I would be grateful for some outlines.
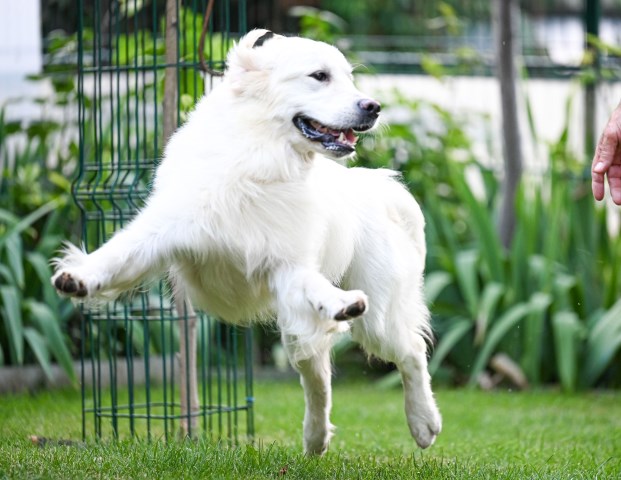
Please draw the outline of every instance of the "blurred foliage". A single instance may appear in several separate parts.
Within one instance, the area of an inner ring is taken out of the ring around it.
[[[490,126],[485,118],[461,118],[437,105],[422,100],[410,99],[394,91],[392,100],[383,108],[389,124],[380,136],[363,138],[357,149],[357,165],[374,168],[387,167],[401,171],[405,182],[421,203],[427,222],[427,262],[426,297],[432,308],[437,341],[429,366],[431,373],[451,383],[476,385],[491,377],[490,360],[497,354],[504,354],[531,384],[560,383],[565,390],[602,385],[621,385],[621,369],[618,361],[621,349],[621,299],[621,279],[616,271],[621,258],[621,235],[610,228],[607,210],[596,205],[591,196],[589,166],[570,149],[568,122],[555,142],[545,146],[548,152],[547,169],[542,175],[523,176],[516,200],[517,225],[509,251],[502,248],[496,229],[497,208],[500,201],[501,174],[493,169]],[[456,33],[459,26],[456,11],[449,2],[441,2],[433,8],[440,13],[436,23]],[[453,72],[429,57],[423,65],[428,74],[439,79]],[[467,128],[474,126],[485,133],[487,152],[476,151]],[[618,48],[590,39],[591,44],[603,54],[616,55]],[[531,136],[536,143],[542,143],[535,130],[530,103],[525,99]],[[398,372],[394,372],[380,383],[385,386],[400,383]],[[337,345],[337,354],[348,351],[352,344],[345,340]],[[568,99],[565,118],[569,121],[572,104]],[[389,2],[381,7],[392,8],[393,2]]]
[[[612,230],[606,210],[595,205],[590,194],[588,168],[569,148],[569,129],[567,125],[557,140],[549,146],[548,169],[540,176],[525,176],[517,197],[518,223],[510,250],[503,250],[496,233],[495,218],[501,185],[498,173],[487,160],[494,155],[477,150],[467,129],[475,123],[491,136],[486,118],[462,118],[431,102],[407,98],[397,92],[384,108],[391,123],[381,135],[362,137],[358,150],[358,166],[397,168],[426,214],[428,248],[426,294],[433,310],[437,342],[429,365],[433,374],[453,384],[476,384],[490,369],[490,358],[503,352],[518,365],[532,385],[559,383],[567,390],[604,385],[621,385],[619,354],[621,343],[621,276],[616,272],[621,259],[621,237]],[[0,222],[0,307],[5,327],[0,333],[0,362],[15,364],[36,360],[47,370],[53,357],[68,369],[70,303],[59,300],[49,284],[50,271],[47,262],[62,240],[70,237],[77,221],[77,209],[71,206],[69,178],[75,174],[78,149],[74,140],[63,137],[70,124],[49,118],[7,123],[0,115],[0,151],[3,156]],[[120,36],[111,47],[111,64],[148,65],[161,61],[162,45],[146,32],[135,37]],[[59,107],[75,104],[75,69],[70,62],[49,62],[55,102]],[[301,25],[316,38],[327,40],[342,27],[337,18],[316,10],[300,11]],[[201,76],[190,66],[181,77],[181,105],[188,109],[203,92]],[[70,58],[76,47],[75,37],[53,37],[53,52]],[[436,23],[446,29],[460,28],[451,3],[447,2]],[[183,13],[180,20],[187,26],[182,42],[190,44],[203,20]],[[359,0],[351,3],[351,9],[362,3],[374,22],[397,3],[375,6]],[[428,71],[440,78],[447,73],[429,60]],[[92,116],[93,100],[85,97],[87,123]],[[109,353],[116,352],[124,338],[123,327],[114,333],[119,342]],[[69,147],[57,149],[51,139],[61,136]],[[190,62],[196,59],[193,48],[180,48]],[[145,349],[136,333],[133,347],[138,354]],[[115,153],[105,150],[99,154],[108,163]],[[85,155],[92,155],[94,148],[86,137]],[[344,341],[337,346],[340,353],[350,348]],[[162,90],[158,78],[148,88]],[[224,54],[214,53],[211,60],[222,61]],[[220,52],[227,48],[223,42],[211,51]],[[399,380],[393,374],[384,384]]]
[[[0,147],[2,174],[0,185],[0,312],[3,326],[0,332],[0,365],[21,365],[25,363],[38,363],[50,378],[52,361],[57,361],[74,381],[72,358],[78,354],[81,318],[70,301],[59,298],[50,282],[52,273],[49,263],[66,239],[79,243],[81,227],[79,219],[80,210],[93,207],[92,200],[82,199],[77,209],[72,198],[72,180],[81,175],[115,179],[132,190],[132,197],[124,200],[130,210],[138,208],[149,188],[151,168],[131,174],[115,171],[117,164],[140,155],[147,161],[156,162],[159,155],[157,120],[145,131],[125,120],[135,114],[134,102],[139,94],[144,102],[148,91],[156,102],[162,102],[164,75],[155,75],[142,86],[140,92],[129,81],[125,90],[116,87],[104,92],[78,92],[77,73],[78,37],[54,30],[46,41],[46,65],[43,74],[29,76],[28,81],[51,86],[52,94],[39,98],[19,98],[10,100],[8,107],[22,103],[40,107],[39,112],[31,117],[6,122],[5,108],[0,110]],[[93,347],[103,356],[170,352],[178,349],[178,332],[149,321],[89,322],[83,346],[87,355]],[[86,66],[100,65],[144,67],[165,63],[163,42],[148,30],[118,35],[94,57],[94,33],[84,28],[82,39],[87,53],[84,58]],[[181,122],[204,92],[204,78],[197,68],[197,43],[204,18],[184,8],[178,14],[183,35],[180,39],[179,100]],[[220,34],[206,39],[205,52],[208,63],[223,62],[228,45]],[[78,120],[75,114],[80,94],[83,108],[81,112],[82,153],[84,165],[100,165],[98,173],[79,167]],[[215,320],[201,315],[199,324],[210,344],[219,341]],[[139,299],[127,306],[128,315],[143,318],[144,303]],[[98,238],[102,233],[97,222],[87,222],[88,238]],[[98,202],[97,207],[110,210],[119,208],[119,203],[111,197]],[[112,105],[116,108],[114,120],[100,114]],[[132,17],[131,2],[121,2],[128,20]],[[141,150],[137,153],[135,139],[143,136]],[[129,130],[119,137],[118,130],[126,126]],[[165,24],[159,23],[159,33],[163,34]],[[150,303],[161,305],[159,297]]]
[[[349,27],[349,33],[371,35],[407,35],[426,34],[442,31],[451,34],[456,34],[462,26],[461,18],[489,18],[490,12],[490,2],[483,1],[465,2],[457,0],[433,1],[422,1],[416,2],[400,0],[388,0],[381,2],[369,0],[323,0],[320,5],[323,9],[333,12],[346,20]]]
[[[18,365],[34,362],[39,363],[47,376],[51,376],[51,360],[56,359],[71,379],[75,380],[72,363],[70,342],[68,338],[69,324],[74,312],[72,304],[59,298],[49,280],[51,276],[49,260],[77,222],[77,213],[71,202],[70,182],[65,175],[68,170],[70,176],[77,161],[69,153],[51,148],[52,138],[61,128],[55,121],[43,120],[24,121],[22,125],[5,121],[5,111],[0,109],[0,153],[2,157],[2,175],[0,181],[0,312],[4,327],[0,331],[0,364]]]
[[[569,133],[567,125],[558,140],[549,146],[549,166],[542,176],[524,176],[517,198],[517,225],[511,248],[505,252],[496,233],[495,216],[501,181],[496,172],[479,161],[464,126],[473,121],[472,117],[467,122],[436,105],[419,100],[409,100],[396,93],[392,103],[384,109],[390,119],[392,107],[400,112],[380,137],[364,139],[359,146],[357,164],[363,166],[397,168],[415,197],[419,198],[426,216],[428,253],[426,293],[433,312],[437,343],[430,361],[431,372],[453,383],[477,384],[494,354],[504,353],[520,367],[532,385],[560,382],[565,390],[600,385],[620,385],[621,373],[617,361],[621,345],[620,301],[621,281],[617,272],[621,256],[621,236],[609,233],[607,210],[596,206],[591,196],[589,170],[571,152],[568,145]]]

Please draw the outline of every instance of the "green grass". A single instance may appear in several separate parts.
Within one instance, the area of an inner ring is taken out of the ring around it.
[[[296,382],[258,382],[255,386],[257,439],[255,446],[225,447],[205,441],[172,443],[136,441],[89,442],[85,445],[36,447],[28,441],[29,434],[61,439],[82,437],[79,392],[68,391],[0,397],[0,478],[200,478],[260,479],[264,478],[423,479],[551,478],[566,479],[621,478],[621,393],[593,392],[567,396],[554,391],[486,393],[468,390],[439,390],[436,395],[444,418],[444,430],[434,446],[425,451],[418,450],[410,438],[402,410],[402,399],[400,390],[380,390],[369,383],[335,383],[333,419],[338,428],[329,453],[324,458],[308,458],[301,454],[301,424],[303,409],[301,389]]]

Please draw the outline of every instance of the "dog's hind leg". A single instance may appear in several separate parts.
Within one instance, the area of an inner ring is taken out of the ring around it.
[[[426,345],[424,339],[419,336],[414,339],[410,354],[398,360],[397,365],[402,377],[405,400],[405,412],[410,431],[419,447],[426,448],[433,444],[436,437],[441,431],[441,417],[432,394],[431,385],[431,379],[427,369]]]
[[[382,303],[371,293],[372,306],[367,315],[352,324],[352,336],[368,353],[395,364],[401,374],[405,399],[405,414],[411,433],[419,447],[426,448],[433,444],[442,427],[442,419],[431,390],[431,378],[427,370],[427,344],[424,330],[419,330],[418,324],[424,325],[429,314],[424,304],[408,301],[404,302],[409,308],[404,309],[397,307],[382,309]],[[394,302],[399,302],[400,298],[393,298]],[[409,290],[407,294],[412,295],[413,291]],[[385,307],[391,307],[388,302]]]
[[[410,255],[399,255],[400,251],[386,249],[382,250],[370,250],[358,258],[365,260],[354,262],[349,277],[350,283],[364,289],[369,295],[370,307],[364,317],[352,323],[352,337],[370,354],[395,364],[401,373],[405,399],[405,412],[410,431],[416,442],[422,448],[426,448],[434,442],[441,429],[441,418],[431,390],[431,379],[427,369],[427,343],[426,339],[430,337],[429,312],[425,304],[422,291],[422,269]],[[368,262],[369,258],[380,255],[380,251],[387,256]]]
[[[330,422],[331,400],[331,379],[330,342],[326,342],[317,349],[312,356],[298,361],[297,340],[294,336],[282,335],[283,342],[293,367],[298,371],[304,391],[305,401],[305,412],[303,426],[303,437],[304,449],[307,454],[322,455],[327,451],[334,427]]]
[[[431,379],[427,369],[426,341],[423,334],[417,332],[413,325],[406,325],[407,317],[393,317],[391,313],[375,310],[376,304],[371,296],[373,306],[365,317],[352,324],[352,331],[354,340],[360,343],[367,352],[384,360],[395,363],[401,375],[404,390],[406,419],[411,433],[419,447],[426,448],[432,445],[441,430],[441,417],[435,402],[431,388]],[[416,312],[409,311],[409,316]]]

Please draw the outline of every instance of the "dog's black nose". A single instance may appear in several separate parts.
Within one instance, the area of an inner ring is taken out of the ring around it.
[[[376,101],[372,99],[363,99],[358,102],[359,108],[365,112],[370,116],[377,117],[381,109],[381,104]]]

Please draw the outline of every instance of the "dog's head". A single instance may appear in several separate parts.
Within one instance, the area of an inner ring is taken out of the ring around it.
[[[259,102],[264,122],[272,122],[271,128],[276,129],[301,153],[314,151],[336,158],[347,156],[354,152],[358,133],[371,129],[375,124],[381,108],[379,103],[360,92],[353,84],[352,67],[338,49],[327,44],[302,38],[281,36],[266,30],[254,30],[241,39],[229,54],[227,61],[228,69],[225,78],[230,84],[236,95]]]

